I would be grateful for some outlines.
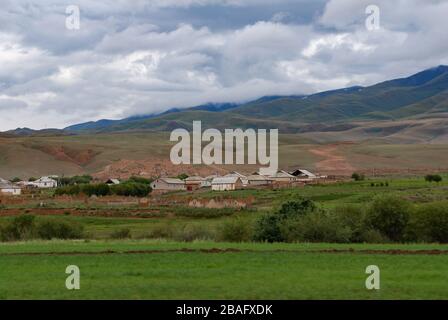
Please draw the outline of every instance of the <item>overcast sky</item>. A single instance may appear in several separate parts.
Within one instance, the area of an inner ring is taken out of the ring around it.
[[[0,0],[0,131],[18,127],[45,128],[62,128],[71,124],[104,118],[117,119],[140,114],[149,114],[175,107],[187,107],[210,102],[241,102],[267,95],[303,94],[355,85],[367,85],[393,78],[406,76],[426,68],[448,63],[448,1],[420,0],[191,0]],[[380,30],[368,30],[365,25],[366,7],[375,3],[380,9]],[[66,26],[66,7],[74,4],[80,8],[80,29],[69,30]]]

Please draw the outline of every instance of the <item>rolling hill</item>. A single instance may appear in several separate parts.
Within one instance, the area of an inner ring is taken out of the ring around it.
[[[124,177],[132,175],[154,176],[163,175],[175,175],[182,172],[197,174],[215,173],[221,170],[253,171],[254,168],[238,167],[230,168],[187,166],[173,166],[169,160],[169,150],[173,144],[169,140],[169,131],[179,128],[190,129],[194,120],[201,120],[204,128],[211,127],[219,129],[232,128],[280,128],[280,166],[284,168],[300,166],[323,173],[349,175],[355,170],[391,172],[410,172],[414,170],[428,172],[445,168],[448,155],[448,66],[439,66],[402,79],[391,80],[368,87],[353,87],[307,95],[281,96],[267,96],[250,102],[238,104],[229,103],[207,104],[186,109],[171,109],[161,114],[136,116],[120,120],[103,120],[78,124],[60,130],[56,129],[36,130],[21,128],[0,134],[0,177],[6,178],[38,176],[51,174],[66,175],[90,173],[100,177]]]

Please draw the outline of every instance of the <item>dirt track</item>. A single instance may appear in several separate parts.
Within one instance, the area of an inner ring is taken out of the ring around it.
[[[332,144],[330,145],[326,145],[308,150],[315,155],[316,155],[325,159],[316,163],[316,170],[321,173],[326,173],[340,175],[350,175],[355,169],[352,165],[348,163],[347,158],[339,154],[337,154],[340,144]]]
[[[92,252],[94,251],[75,251],[57,252],[53,251],[49,252],[33,252],[11,253],[0,253],[0,256],[50,256],[54,255],[63,256],[90,255],[107,255],[130,254],[152,254],[175,253],[204,253],[208,254],[237,253],[295,253],[304,254],[308,253],[339,254],[350,254],[401,255],[448,255],[448,250],[440,250],[436,249],[430,250],[413,250],[391,249],[384,250],[378,249],[366,249],[356,250],[351,248],[347,249],[333,249],[311,250],[257,250],[230,248],[222,249],[218,248],[204,249],[198,249],[180,248],[182,249],[150,250],[133,250],[121,251],[109,250]]]

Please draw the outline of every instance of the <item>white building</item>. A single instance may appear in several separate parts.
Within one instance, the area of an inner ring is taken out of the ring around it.
[[[270,178],[276,182],[281,183],[290,183],[296,181],[297,179],[296,177],[283,170],[278,170],[276,173],[268,177]]]
[[[38,188],[56,188],[58,184],[56,180],[47,176],[43,177],[42,177],[39,179],[30,183],[29,184],[29,185],[34,186]]]
[[[225,191],[241,189],[243,187],[243,183],[240,177],[224,176],[226,177],[222,177],[214,178],[211,186],[213,191]]]
[[[13,184],[6,180],[0,178],[0,193],[4,194],[13,195],[20,195],[21,193],[21,188],[18,186]]]
[[[236,177],[240,178],[243,185],[243,186],[247,186],[248,184],[248,178],[244,175],[241,174],[241,173],[234,171],[235,172],[230,172],[230,173],[225,175],[224,177]]]
[[[175,178],[159,178],[154,181],[150,184],[151,188],[155,191],[175,191],[186,190],[186,186],[185,181]]]

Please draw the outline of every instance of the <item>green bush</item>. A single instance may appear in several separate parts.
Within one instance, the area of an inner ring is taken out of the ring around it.
[[[147,185],[151,184],[153,180],[151,179],[144,178],[142,177],[133,176],[128,179],[128,182],[134,183],[147,184]]]
[[[306,213],[314,211],[318,208],[314,201],[307,199],[300,199],[296,201],[289,201],[283,204],[282,205],[277,214],[283,218],[290,218],[295,217],[306,214]]]
[[[83,236],[83,227],[79,224],[62,221],[52,220],[48,219],[39,222],[36,227],[36,233],[39,238],[48,240],[55,239],[81,239]]]
[[[425,180],[429,182],[436,182],[438,183],[442,181],[442,177],[440,175],[434,174],[430,174],[425,176]]]
[[[0,231],[0,237],[1,241],[10,241],[27,240],[32,239],[36,236],[35,231],[35,216],[29,215],[21,215],[16,217],[9,223],[2,227]]]
[[[412,213],[411,220],[407,229],[407,241],[418,241],[431,242],[448,243],[448,202],[439,202],[437,203],[425,204],[420,206]]]
[[[381,196],[374,199],[367,211],[366,222],[367,226],[371,229],[378,230],[383,235],[393,241],[399,241],[403,240],[404,232],[409,220],[410,210],[410,204],[406,201],[398,197],[391,195],[387,195],[385,196]]]
[[[279,217],[275,214],[267,214],[258,219],[255,226],[254,233],[254,238],[253,236],[254,241],[271,242],[269,243],[276,242],[281,242],[285,240],[282,236],[279,225]]]
[[[362,174],[356,172],[352,174],[351,178],[356,181],[361,181],[365,180],[365,176]]]
[[[218,230],[218,237],[220,241],[233,242],[248,242],[252,240],[254,234],[253,225],[247,219],[235,218],[237,219],[232,219],[221,224]]]
[[[368,242],[366,239],[366,233],[368,229],[366,225],[366,219],[365,208],[363,207],[351,205],[342,205],[332,209],[333,215],[337,217],[339,223],[349,228],[351,233],[350,238],[350,242],[358,243],[363,242]]]
[[[320,242],[345,243],[350,241],[351,233],[350,228],[342,223],[338,216],[332,213],[323,211],[318,211],[316,212],[311,212],[301,217],[293,219],[288,219],[281,222],[279,227],[281,231],[282,237],[286,242]]]
[[[111,186],[111,192],[114,194],[122,196],[144,197],[146,197],[152,190],[150,186],[148,184],[131,182],[127,182],[120,184]]]

